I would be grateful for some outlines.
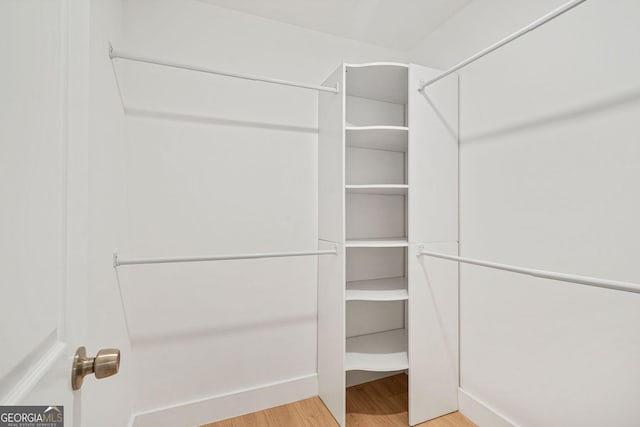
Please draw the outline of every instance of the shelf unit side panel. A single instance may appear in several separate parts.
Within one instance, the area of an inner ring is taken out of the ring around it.
[[[409,242],[427,242],[458,241],[458,76],[451,76],[430,86],[423,93],[417,90],[421,81],[425,81],[437,75],[439,71],[411,64],[409,75],[409,148],[408,152],[409,216]]]
[[[340,426],[345,427],[345,392],[346,383],[345,378],[345,330],[346,326],[345,313],[345,249],[343,245],[337,245],[338,251],[337,256],[320,256],[318,263],[318,345],[317,352],[319,396],[330,411]],[[335,248],[334,243],[319,240],[318,248],[322,250]]]
[[[409,422],[412,426],[449,413],[458,410],[459,363],[458,342],[458,265],[452,262],[418,255],[420,244],[412,244],[409,248],[409,278],[408,282],[409,294],[408,308],[409,330],[408,348],[409,356]],[[458,242],[422,243],[426,250],[454,255],[458,254]]]
[[[344,127],[345,115],[344,66],[340,66],[323,84],[329,86],[339,85],[340,90],[339,94],[320,92],[318,99],[318,125],[319,129],[318,144],[318,229],[320,239],[335,242],[344,242],[345,230],[344,216],[345,190],[345,132]]]

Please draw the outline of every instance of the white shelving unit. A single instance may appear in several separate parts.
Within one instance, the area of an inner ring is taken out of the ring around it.
[[[341,426],[345,425],[345,386],[407,371],[409,378],[409,421],[411,425],[457,410],[457,361],[450,358],[457,353],[457,321],[457,269],[448,264],[415,256],[420,245],[457,252],[457,230],[449,227],[449,220],[457,221],[457,137],[442,133],[452,124],[442,122],[443,117],[457,122],[457,84],[447,83],[432,100],[417,91],[418,79],[427,79],[438,72],[420,66],[393,63],[343,64],[323,83],[329,86],[337,84],[344,89],[337,95],[319,94],[319,245],[321,249],[338,245],[338,258],[319,260],[318,325],[318,371],[320,396]],[[434,110],[440,99],[447,99],[444,112]],[[447,194],[437,188],[442,185],[448,192],[454,183],[456,190]],[[443,286],[444,292],[430,295],[429,286],[433,292]],[[434,162],[439,166],[427,170]]]
[[[407,119],[408,81],[408,66],[401,64],[373,64],[361,66],[346,65],[345,169],[346,233],[345,248],[368,249],[360,252],[348,249],[346,253],[347,279],[356,278],[345,283],[346,319],[346,339],[345,368],[347,385],[351,385],[368,377],[362,373],[355,379],[350,376],[350,371],[385,372],[391,373],[409,369],[406,316],[406,302],[409,298],[406,276],[407,220],[407,199],[409,188],[407,177],[408,133]],[[389,247],[401,252],[401,256],[383,258],[376,253]],[[372,265],[375,261],[388,264],[384,270],[373,271]],[[400,273],[402,277],[388,277],[389,272]],[[371,316],[376,317],[376,323],[372,326]],[[364,332],[369,332],[364,335],[352,335]],[[368,378],[378,378],[378,373]]]

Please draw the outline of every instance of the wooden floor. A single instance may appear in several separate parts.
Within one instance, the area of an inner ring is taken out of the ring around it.
[[[348,388],[346,397],[347,425],[351,427],[372,427],[381,426],[388,427],[408,425],[407,409],[408,405],[407,375],[401,374],[372,382]],[[277,427],[334,427],[338,426],[329,411],[318,397],[308,399],[211,424],[202,427],[256,427],[260,426]],[[457,412],[420,424],[421,427],[478,427],[461,414]]]

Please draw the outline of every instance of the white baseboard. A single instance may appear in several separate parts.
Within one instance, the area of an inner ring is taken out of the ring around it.
[[[480,427],[517,427],[517,425],[501,414],[474,396],[460,388],[458,390],[459,411],[468,418]]]
[[[235,391],[206,398],[177,404],[135,414],[133,427],[191,427],[222,420],[312,397],[318,395],[318,385],[317,374],[309,375]]]

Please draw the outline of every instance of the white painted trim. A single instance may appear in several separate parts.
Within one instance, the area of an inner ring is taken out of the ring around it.
[[[344,63],[345,67],[358,68],[372,67],[383,66],[394,66],[404,68],[408,68],[409,64],[405,63],[389,62],[371,62],[367,63]]]
[[[317,373],[234,391],[201,399],[192,400],[135,414],[132,427],[177,427],[199,425],[222,420],[316,396],[318,395],[318,386]]]
[[[27,394],[34,389],[43,377],[48,373],[59,358],[62,356],[67,345],[63,342],[56,339],[55,332],[43,344],[36,349],[35,355],[43,354],[38,360],[33,360],[29,356],[10,376],[11,378],[15,377],[19,378],[15,384],[7,392],[0,400],[0,406],[20,404]]]
[[[468,418],[480,427],[518,427],[518,425],[482,401],[460,387],[458,390],[459,411]]]

